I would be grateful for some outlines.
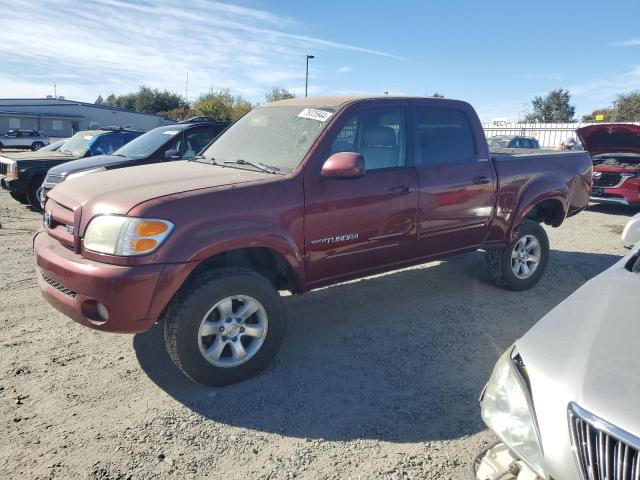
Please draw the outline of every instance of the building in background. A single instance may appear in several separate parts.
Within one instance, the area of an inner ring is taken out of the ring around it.
[[[78,131],[110,126],[123,127],[147,131],[159,126],[175,123],[164,117],[152,114],[136,112],[125,109],[64,99],[64,97],[37,99],[0,99],[0,135],[12,129],[39,130],[51,137],[68,137]]]

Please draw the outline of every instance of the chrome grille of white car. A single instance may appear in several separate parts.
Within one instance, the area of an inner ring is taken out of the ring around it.
[[[607,422],[584,410],[575,404],[571,402],[568,413],[572,445],[577,465],[582,475],[583,480],[640,480],[640,439]]]

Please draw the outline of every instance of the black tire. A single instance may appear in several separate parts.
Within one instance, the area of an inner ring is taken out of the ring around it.
[[[285,315],[283,303],[278,293],[269,281],[250,269],[238,268],[220,268],[200,274],[186,284],[172,301],[167,310],[164,320],[164,335],[166,348],[175,365],[190,379],[208,386],[223,386],[241,381],[256,375],[268,365],[279,349],[285,330]],[[243,363],[232,367],[221,367],[209,362],[200,350],[199,328],[204,316],[217,304],[228,297],[242,295],[251,297],[261,304],[268,316],[267,331],[262,344],[253,356]]]
[[[506,248],[491,249],[486,251],[486,259],[490,277],[495,285],[514,291],[521,291],[529,289],[536,285],[545,272],[548,263],[549,255],[549,241],[546,233],[543,227],[537,223],[529,220],[524,220],[518,228],[518,237]],[[512,265],[512,253],[515,247],[521,239],[526,236],[533,236],[539,242],[540,250],[539,261],[533,273],[528,278],[519,278],[513,270]]]
[[[18,194],[13,192],[9,192],[10,196],[15,200],[21,203],[22,204],[28,204],[27,196],[24,194]]]
[[[45,143],[38,141],[33,143],[31,147],[32,150],[35,151],[43,147]]]
[[[1,151],[4,147],[4,146],[0,141],[0,149]]]
[[[41,206],[40,201],[38,197],[38,191],[43,183],[44,177],[39,177],[32,180],[28,187],[26,196],[27,202],[32,209],[37,212],[42,212],[43,210]]]

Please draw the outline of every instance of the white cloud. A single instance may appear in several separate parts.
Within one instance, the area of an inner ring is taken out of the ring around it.
[[[634,38],[636,39],[631,39],[624,41],[619,42],[615,42],[609,45],[616,47],[623,47],[640,46],[640,38]]]
[[[58,84],[58,93],[72,99],[93,101],[98,94],[123,93],[136,89],[139,84],[184,93],[188,71],[190,99],[211,88],[226,88],[255,100],[262,100],[265,92],[275,85],[299,85],[304,79],[305,54],[312,53],[318,58],[332,50],[359,52],[393,60],[407,60],[391,53],[295,33],[296,24],[293,19],[263,10],[213,1],[193,0],[187,4],[177,0],[159,0],[152,3],[130,3],[119,0],[98,0],[82,6],[63,0],[39,0],[28,7],[3,10],[0,62],[3,66],[0,82],[0,97],[21,96],[41,96],[42,92],[51,93],[53,82]]]
[[[350,73],[352,70],[352,68],[348,66],[343,66],[339,68],[338,67],[337,73],[341,74]]]

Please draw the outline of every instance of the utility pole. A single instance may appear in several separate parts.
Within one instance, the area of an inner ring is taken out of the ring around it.
[[[188,93],[189,77],[188,70],[186,73],[186,81],[185,96],[185,100],[188,104]]]
[[[309,59],[313,59],[316,58],[312,55],[308,55],[307,53],[306,58],[306,69],[305,88],[305,97],[309,96],[308,95],[308,85],[309,67]]]
[[[54,83],[54,98],[57,98],[57,85],[58,84]]]

